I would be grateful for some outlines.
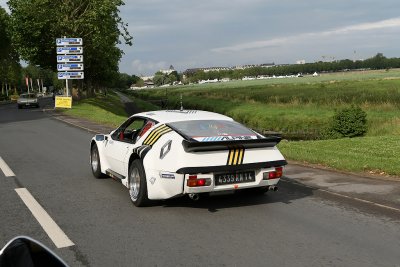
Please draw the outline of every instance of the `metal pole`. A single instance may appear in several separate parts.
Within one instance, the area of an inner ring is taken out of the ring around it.
[[[69,96],[69,92],[68,83],[68,79],[66,79],[66,96]]]

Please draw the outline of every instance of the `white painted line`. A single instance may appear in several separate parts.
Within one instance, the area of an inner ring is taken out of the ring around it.
[[[382,208],[389,209],[395,211],[400,212],[400,209],[385,205],[381,204],[371,201],[363,199],[358,198],[356,197],[352,197],[337,193],[332,192],[327,190],[322,189],[318,189],[318,190],[334,195],[349,199],[350,199],[365,203],[372,205],[374,205]]]
[[[25,204],[32,213],[47,234],[56,246],[58,248],[73,246],[74,244],[66,235],[62,230],[42,207],[34,198],[26,188],[17,188],[15,190]]]
[[[308,188],[313,189],[324,192],[330,194],[345,198],[354,200],[372,205],[383,208],[388,209],[395,211],[400,212],[400,209],[385,205],[381,204],[371,201],[349,196],[323,189],[310,186],[304,184],[300,184],[303,186]],[[280,180],[283,182],[292,183],[291,181]]]
[[[11,177],[16,175],[13,172],[1,157],[0,158],[0,168],[6,177]]]

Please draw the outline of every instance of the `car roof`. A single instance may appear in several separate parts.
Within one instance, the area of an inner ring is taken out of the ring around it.
[[[212,112],[197,110],[162,110],[158,111],[151,111],[138,113],[131,116],[139,117],[145,117],[150,118],[157,121],[161,123],[166,123],[182,121],[199,120],[223,120],[232,121],[233,119],[227,116]]]

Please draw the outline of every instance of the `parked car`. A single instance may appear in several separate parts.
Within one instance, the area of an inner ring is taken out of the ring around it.
[[[24,107],[39,107],[39,103],[38,98],[34,93],[26,93],[20,95],[17,101],[18,109],[20,109]]]
[[[270,136],[266,137],[248,128],[229,117],[216,113],[194,110],[165,110],[139,113],[130,117],[119,127],[109,134],[98,134],[93,137],[90,146],[90,160],[92,172],[95,177],[100,178],[107,175],[119,181],[128,188],[131,201],[137,206],[143,206],[148,204],[150,200],[167,199],[184,195],[196,200],[202,194],[211,194],[246,189],[259,193],[277,189],[276,185],[283,174],[283,166],[288,164],[276,146],[282,138],[278,136]]]

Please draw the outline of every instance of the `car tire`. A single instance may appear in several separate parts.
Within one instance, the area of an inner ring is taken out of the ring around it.
[[[134,205],[138,207],[147,206],[150,202],[148,198],[147,189],[147,184],[146,177],[143,165],[141,160],[137,159],[132,162],[129,169],[129,194],[130,198]]]
[[[106,176],[102,173],[101,174],[101,169],[100,158],[97,145],[95,144],[93,144],[91,148],[90,160],[91,168],[93,175],[97,178],[102,178]]]
[[[18,105],[18,109],[21,109],[23,107],[20,105]]]

